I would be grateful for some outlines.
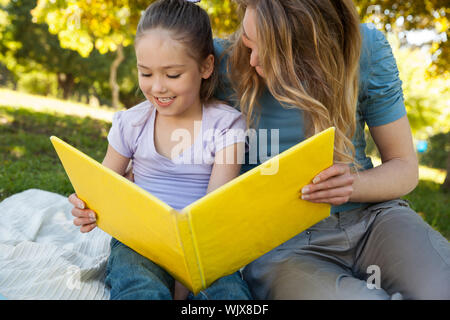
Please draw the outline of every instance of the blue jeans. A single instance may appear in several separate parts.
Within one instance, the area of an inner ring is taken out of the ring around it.
[[[172,299],[172,289],[174,286],[174,278],[170,275],[162,268],[148,259],[142,256],[114,238],[111,238],[111,253],[107,265],[105,284],[110,288],[110,299],[115,300],[168,300]],[[249,289],[246,283],[242,278],[239,271],[230,275],[218,279],[207,288],[196,295],[190,293],[187,300],[248,300],[252,299]]]

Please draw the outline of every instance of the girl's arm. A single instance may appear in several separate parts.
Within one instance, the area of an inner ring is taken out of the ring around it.
[[[73,222],[76,226],[80,226],[80,232],[84,233],[89,232],[96,227],[96,217],[95,212],[89,209],[85,209],[85,203],[77,197],[76,194],[71,194],[69,197],[69,201],[74,207],[71,212],[74,217],[75,217]],[[104,159],[102,163],[105,166],[111,169],[121,175],[124,175],[128,166],[130,159],[125,157],[119,153],[109,145]]]
[[[243,151],[244,149],[244,142],[240,143],[237,143],[224,148],[215,154],[215,159],[207,191],[209,193],[228,182],[237,177],[239,174],[245,155]]]
[[[303,199],[313,202],[321,202],[339,205],[348,201],[357,202],[379,202],[394,199],[405,195],[413,190],[418,182],[418,163],[412,140],[410,126],[407,117],[405,116],[388,124],[369,128],[374,141],[380,153],[382,162],[380,166],[357,173],[351,173],[348,165],[337,164],[319,173],[313,183],[307,186],[308,190],[302,190]]]
[[[126,157],[125,157],[118,152],[112,147],[108,143],[108,148],[104,159],[102,163],[103,165],[119,174],[120,175],[124,175],[127,169],[130,159]]]

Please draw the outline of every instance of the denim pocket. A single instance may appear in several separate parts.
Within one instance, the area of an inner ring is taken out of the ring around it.
[[[386,210],[394,208],[397,206],[408,207],[410,207],[408,202],[402,199],[396,199],[388,201],[379,203],[372,205],[367,208],[371,213],[378,213],[384,210]]]
[[[110,254],[107,260],[106,273],[107,274],[109,274],[111,270],[111,265],[113,262],[114,256],[116,255],[113,253],[117,250],[113,250],[115,249],[122,243],[118,241],[118,240],[113,237],[112,237],[110,242],[110,246],[111,250],[110,249]]]
[[[110,248],[112,249],[116,247],[122,243],[116,239],[113,237],[112,236],[110,243]]]
[[[310,233],[309,242],[309,246],[313,246],[317,250],[321,248],[325,251],[344,252],[350,249],[350,244],[347,236],[345,231],[339,228],[333,228],[335,229],[328,228],[330,229],[312,229],[308,232]]]

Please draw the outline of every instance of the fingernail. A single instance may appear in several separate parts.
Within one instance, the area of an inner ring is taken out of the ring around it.
[[[310,191],[309,187],[305,186],[306,187],[303,187],[302,191],[301,189],[302,193],[308,193]]]
[[[317,183],[321,180],[320,179],[319,177],[315,177],[312,181],[315,185]]]
[[[310,199],[309,198],[309,196],[307,195],[302,195],[301,199],[302,198],[304,200]]]
[[[85,209],[85,206],[83,202],[80,202],[78,205],[79,208],[81,209]]]
[[[90,220],[94,222],[95,220],[96,222],[96,219],[94,213],[89,213]]]

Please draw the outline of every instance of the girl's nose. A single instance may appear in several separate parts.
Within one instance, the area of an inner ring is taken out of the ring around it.
[[[155,92],[159,93],[163,93],[167,91],[167,89],[164,83],[161,79],[155,79],[155,80],[152,86],[152,90]]]

